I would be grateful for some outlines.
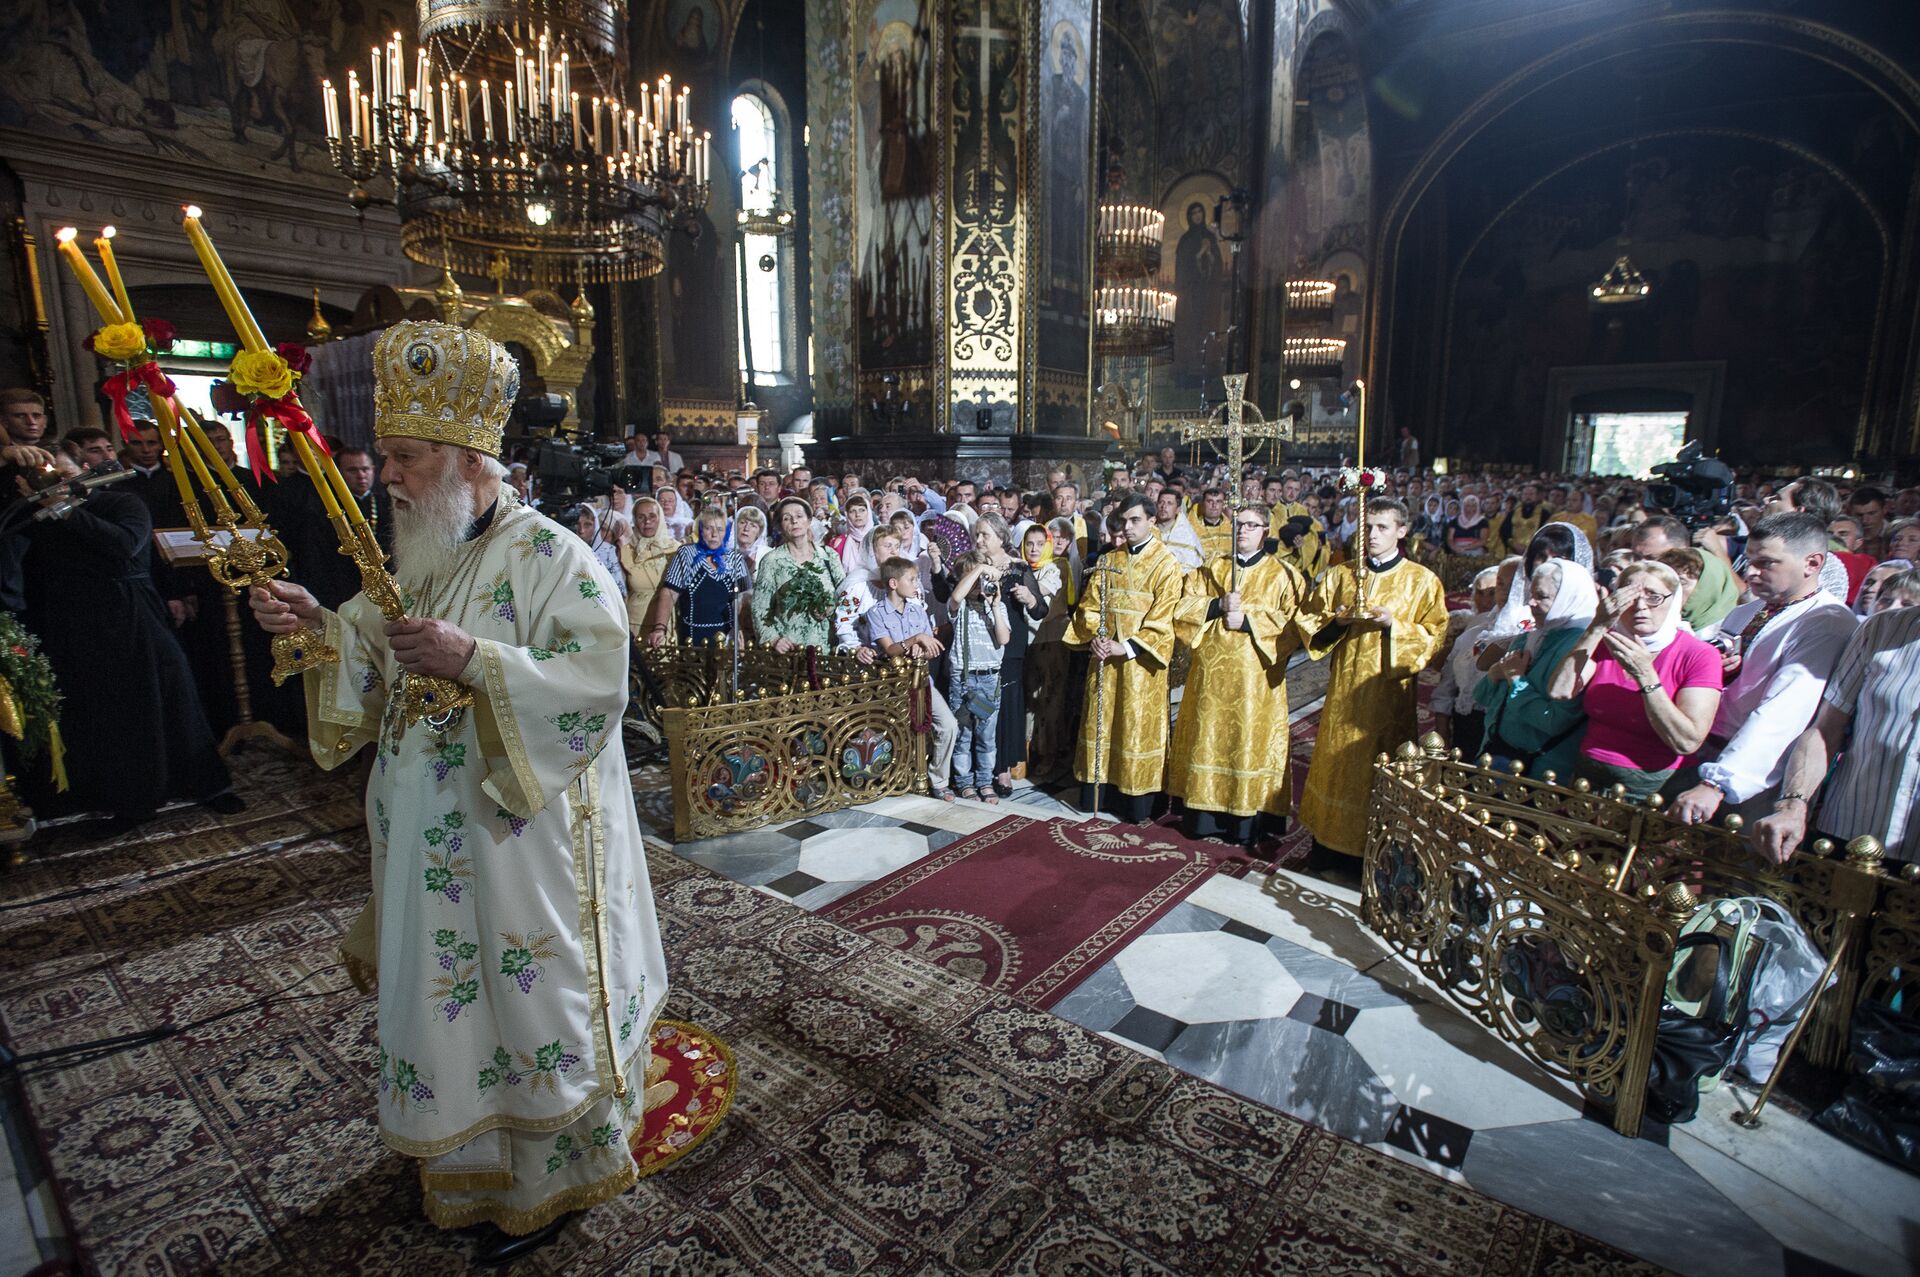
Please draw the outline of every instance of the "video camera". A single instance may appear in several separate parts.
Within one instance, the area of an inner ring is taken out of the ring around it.
[[[1652,473],[1665,482],[1649,482],[1643,490],[1643,504],[1647,509],[1672,515],[1694,530],[1708,527],[1730,513],[1734,474],[1724,462],[1702,456],[1702,446],[1696,439],[1682,447],[1674,461],[1653,466]]]
[[[533,469],[539,480],[544,501],[571,503],[608,495],[615,485],[633,495],[652,494],[652,467],[621,464],[628,451],[625,444],[556,436],[538,442]]]

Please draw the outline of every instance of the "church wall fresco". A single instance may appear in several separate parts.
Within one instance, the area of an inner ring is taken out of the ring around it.
[[[337,181],[326,154],[318,81],[332,69],[362,64],[367,49],[397,29],[414,29],[413,5],[359,0],[94,0],[13,0],[0,8],[0,125],[43,132],[162,159],[171,165],[196,166],[271,180],[331,185]]]
[[[1725,361],[1728,369],[1718,441],[1760,464],[1849,456],[1861,414],[1886,273],[1885,229],[1843,180],[1818,162],[1765,140],[1704,133],[1624,142],[1574,164],[1494,219],[1456,272],[1445,340],[1445,449],[1532,464],[1539,451],[1549,371],[1555,367]],[[1593,315],[1585,290],[1618,252],[1624,215],[1633,258],[1656,288],[1646,308],[1624,316]]]
[[[825,438],[853,431],[856,365],[854,339],[854,163],[852,90],[854,49],[848,0],[806,0],[807,86],[807,122],[813,139],[805,157],[809,175],[807,217],[810,240],[809,284],[816,438]]]
[[[681,423],[723,415],[738,402],[739,390],[731,139],[727,54],[735,35],[735,20],[713,0],[656,0],[648,20],[629,23],[629,62],[636,77],[664,74],[691,88],[694,129],[712,131],[716,173],[707,209],[695,215],[697,237],[678,230],[668,236],[665,268],[654,281],[658,377],[663,418]]]
[[[939,172],[936,114],[941,106],[936,57],[940,26],[931,0],[855,0],[853,89],[855,204],[854,231],[855,289],[859,361],[863,372],[926,368],[932,361],[936,330],[934,311]]]
[[[1092,181],[1093,21],[1092,0],[1044,0],[1039,21],[1039,104],[1033,127],[1035,179],[1041,213],[1032,229],[1036,268],[1030,279],[1036,302],[1036,355],[1040,370],[1063,394],[1042,394],[1034,410],[1035,429],[1041,433],[1083,433],[1086,427],[1086,379],[1090,357],[1089,307],[1091,282]]]

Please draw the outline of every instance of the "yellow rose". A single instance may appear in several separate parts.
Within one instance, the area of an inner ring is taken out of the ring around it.
[[[133,362],[146,353],[147,348],[145,334],[138,323],[127,322],[105,325],[94,334],[93,347],[96,354],[108,360],[119,362]]]
[[[237,353],[231,364],[229,376],[234,388],[245,396],[277,400],[286,396],[292,390],[293,376],[286,359],[271,351],[243,351]]]

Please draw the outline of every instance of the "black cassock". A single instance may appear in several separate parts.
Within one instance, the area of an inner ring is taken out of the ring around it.
[[[40,638],[64,699],[58,716],[68,752],[69,793],[33,792],[30,799],[41,816],[68,811],[99,811],[139,817],[173,800],[205,801],[230,788],[229,770],[220,758],[188,664],[149,572],[152,524],[146,504],[137,496],[106,488],[64,518],[29,523],[15,537],[25,545],[21,563],[26,626]]]

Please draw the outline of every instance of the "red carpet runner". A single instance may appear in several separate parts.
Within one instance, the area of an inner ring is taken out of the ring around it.
[[[1235,848],[1191,841],[1166,828],[1009,817],[968,836],[936,854],[865,887],[824,912],[828,919],[990,988],[1048,1008],[1234,856]]]

